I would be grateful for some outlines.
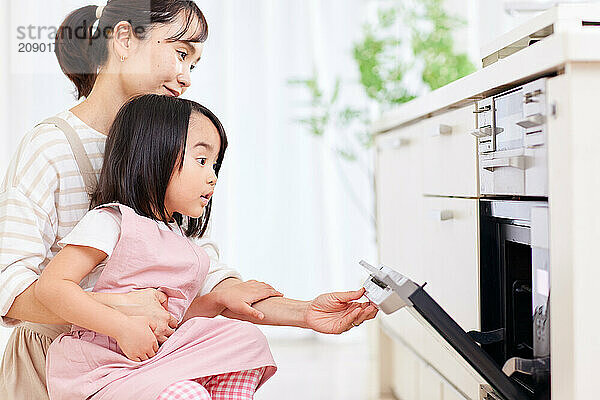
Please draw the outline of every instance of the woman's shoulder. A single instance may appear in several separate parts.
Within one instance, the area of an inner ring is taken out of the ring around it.
[[[41,122],[36,125],[22,137],[11,160],[6,177],[10,186],[19,185],[23,178],[30,174],[37,175],[40,171],[44,171],[44,180],[48,182],[56,181],[49,174],[58,175],[57,165],[72,157],[72,152],[65,134],[54,124]],[[66,120],[75,130],[81,139],[85,147],[89,149],[103,149],[106,137],[90,128],[82,122],[68,109],[53,116]]]
[[[62,130],[52,123],[46,123],[44,120],[39,122],[22,137],[17,148],[17,162],[26,162],[25,159],[33,157],[49,160],[72,153],[67,138]],[[81,139],[85,147],[86,143],[96,142],[102,145],[106,140],[106,136],[94,130],[88,126],[67,109],[51,117],[65,120],[75,131]]]
[[[48,147],[48,145],[59,144],[67,144],[68,142],[63,131],[54,124],[45,122],[47,119],[40,121],[23,137],[22,141],[35,147],[40,146]],[[106,139],[106,136],[94,130],[82,121],[69,110],[65,110],[49,118],[58,118],[67,122],[75,131],[81,139],[87,141],[96,140],[103,143]]]

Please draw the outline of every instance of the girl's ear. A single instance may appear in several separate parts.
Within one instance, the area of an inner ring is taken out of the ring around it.
[[[123,60],[128,57],[132,49],[132,45],[135,38],[133,33],[133,29],[130,23],[125,21],[121,21],[114,27],[113,42],[113,47],[116,54],[115,54],[118,59]]]

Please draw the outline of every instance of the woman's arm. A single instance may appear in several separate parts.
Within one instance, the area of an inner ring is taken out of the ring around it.
[[[43,271],[34,288],[35,297],[47,308],[63,320],[112,337],[117,337],[126,325],[128,320],[126,315],[97,301],[79,286],[79,282],[99,263],[107,257],[106,253],[91,247],[66,245],[50,262]]]
[[[14,319],[44,324],[54,324],[58,325],[70,323],[57,315],[49,309],[42,303],[38,299],[35,295],[35,289],[38,281],[36,280],[24,291],[16,297],[12,305],[5,316]],[[93,299],[109,307],[117,309],[130,302],[126,294],[112,293],[98,293],[85,291],[85,293]]]

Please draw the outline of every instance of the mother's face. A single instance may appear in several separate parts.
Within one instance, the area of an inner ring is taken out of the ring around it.
[[[143,41],[133,37],[130,41],[130,46],[125,61],[116,60],[119,65],[119,77],[121,86],[128,96],[153,93],[174,96],[178,96],[184,93],[191,84],[191,71],[199,60],[203,49],[203,43],[192,42],[186,41],[195,36],[196,26],[192,25],[179,41],[165,40],[175,35],[183,28],[184,21],[182,17],[168,25],[155,25]]]

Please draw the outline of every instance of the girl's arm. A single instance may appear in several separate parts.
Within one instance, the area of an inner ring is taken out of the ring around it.
[[[283,297],[273,296],[256,302],[252,304],[252,308],[256,309],[264,315],[263,320],[249,315],[243,315],[234,313],[225,307],[220,314],[228,318],[242,320],[264,325],[289,326],[308,328],[305,319],[305,315],[310,302],[291,299]],[[216,293],[221,290],[243,282],[236,278],[227,278],[217,284],[209,294]]]
[[[84,246],[67,245],[52,259],[43,271],[34,288],[35,296],[44,307],[69,323],[75,324],[100,333],[116,338],[126,325],[128,317],[119,311],[101,303],[87,293],[79,286],[79,282],[99,263],[106,258],[107,254],[95,248]]]
[[[241,319],[245,318],[249,321],[257,320],[262,321],[265,316],[259,311],[251,306],[259,301],[273,296],[278,297],[284,295],[268,284],[254,280],[242,282],[235,278],[228,278],[232,285],[221,285],[220,289],[212,291],[204,295],[195,298],[186,312],[181,323],[185,322],[189,319],[195,317],[209,317],[211,318],[223,313],[226,308]]]
[[[221,313],[225,317],[247,321],[257,324],[269,325],[292,326],[315,330],[317,332],[329,334],[339,334],[359,325],[366,320],[373,319],[377,313],[377,308],[369,302],[355,302],[364,295],[365,288],[356,291],[336,292],[323,294],[310,301],[302,301],[281,297],[270,297],[252,303],[252,307],[263,314],[265,318],[259,319],[250,315],[243,315],[228,308]],[[214,288],[218,292],[226,292],[233,286],[241,282],[233,277],[223,281]],[[221,303],[228,303],[222,299]]]

